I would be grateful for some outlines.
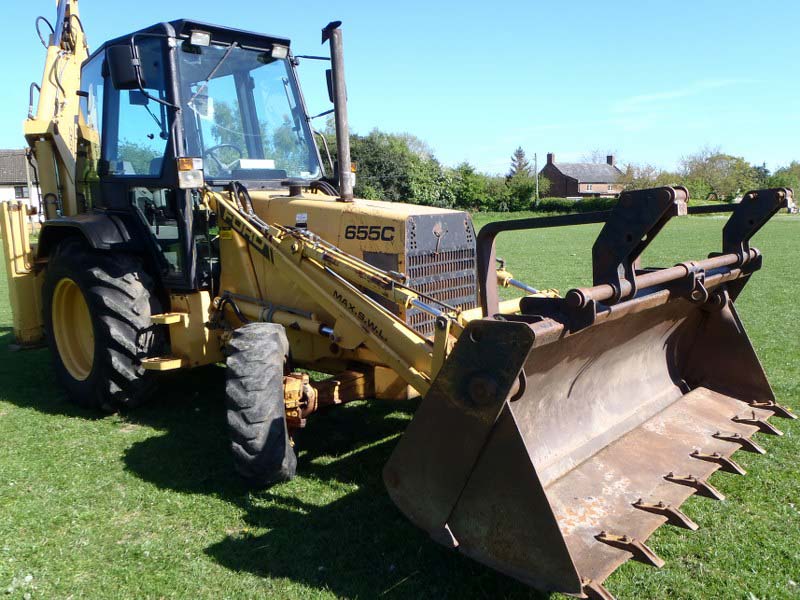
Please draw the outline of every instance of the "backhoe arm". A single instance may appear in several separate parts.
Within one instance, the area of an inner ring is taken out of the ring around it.
[[[36,113],[32,112],[24,123],[24,132],[28,145],[32,148],[38,164],[38,172],[46,219],[57,218],[59,207],[62,215],[70,216],[80,212],[75,183],[76,173],[76,158],[78,150],[80,99],[78,92],[80,88],[80,66],[88,56],[88,48],[83,27],[78,14],[78,0],[57,0],[57,19],[49,40]]]

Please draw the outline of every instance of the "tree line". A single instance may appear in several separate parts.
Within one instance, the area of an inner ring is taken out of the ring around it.
[[[628,164],[623,171],[621,182],[625,185],[625,189],[643,189],[665,185],[684,185],[689,191],[690,197],[697,200],[722,201],[734,201],[747,191],[755,189],[786,187],[800,191],[800,162],[795,161],[772,172],[764,165],[752,165],[743,158],[724,153],[718,148],[705,148],[682,159],[676,171],[662,170],[648,164]]]
[[[549,181],[537,176],[523,149],[519,146],[510,157],[508,172],[504,175],[494,175],[481,172],[466,161],[452,168],[442,165],[425,142],[410,134],[392,134],[375,129],[366,135],[351,134],[351,156],[357,167],[355,193],[357,197],[380,200],[397,201],[447,208],[488,211],[550,210],[565,202],[548,198]],[[682,159],[677,170],[669,172],[647,164],[628,164],[623,168],[620,179],[626,189],[641,189],[666,185],[682,185],[688,188],[692,200],[733,201],[748,190],[769,187],[789,187],[800,190],[800,162],[795,161],[772,173],[764,165],[754,166],[741,157],[726,154],[717,148],[706,148]],[[324,133],[335,161],[335,140],[331,124]],[[584,162],[605,162],[606,152],[594,151]],[[538,198],[536,193],[538,177]]]
[[[403,202],[447,208],[490,211],[514,211],[530,209],[535,201],[537,175],[520,147],[511,158],[509,171],[505,176],[482,173],[465,161],[453,168],[442,165],[425,142],[410,134],[391,134],[376,129],[365,135],[351,135],[351,158],[357,164],[355,195],[363,198]],[[546,194],[549,184],[546,179],[539,178],[539,196]],[[330,150],[335,160],[335,140],[331,134],[326,134]]]

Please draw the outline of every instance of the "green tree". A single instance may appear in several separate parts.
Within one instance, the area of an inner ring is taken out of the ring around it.
[[[778,169],[767,179],[767,186],[772,188],[781,187],[791,188],[796,194],[800,194],[800,162],[794,161],[787,166]]]
[[[498,177],[487,177],[485,182],[486,184],[486,193],[487,201],[483,207],[487,210],[506,212],[513,209],[511,208],[512,202],[510,195],[510,189],[505,177],[500,176]]]
[[[538,179],[539,183],[539,198],[546,197],[550,190],[551,185],[551,181],[545,177],[540,174],[537,174]]]
[[[509,179],[519,175],[530,177],[532,174],[532,169],[528,160],[522,147],[518,147],[511,157],[511,164],[510,169],[507,175]]]
[[[375,129],[365,136],[351,135],[351,158],[357,165],[355,195],[362,197],[445,207],[453,206],[455,202],[454,177],[433,157],[429,147],[422,141],[409,134],[390,134]],[[329,143],[335,156],[335,142],[332,138]]]
[[[411,201],[412,192],[411,185],[411,172],[414,167],[414,155],[403,141],[395,136],[376,130],[371,131],[367,136],[351,135],[351,158],[357,165],[355,194],[361,196],[363,190],[368,189],[372,195],[378,195],[381,199],[393,201]]]
[[[756,187],[761,188],[767,187],[770,176],[770,170],[767,168],[765,163],[762,163],[762,166],[753,166],[753,173]]]
[[[154,149],[138,143],[125,140],[119,142],[117,155],[119,159],[130,164],[135,174],[149,174],[151,162],[155,159],[161,157],[158,151]]]
[[[619,180],[626,190],[631,190],[646,189],[654,187],[673,185],[679,185],[682,177],[676,173],[662,170],[650,164],[627,164]]]
[[[508,197],[509,204],[507,209],[511,211],[526,210],[531,208],[533,203],[536,187],[536,178],[523,172],[519,172],[513,176],[508,178],[507,177]]]
[[[409,133],[395,134],[398,139],[404,142],[408,149],[422,159],[428,160],[434,158],[434,154],[432,148],[423,140]]]
[[[243,140],[241,120],[238,105],[233,106],[229,103],[221,101],[217,101],[214,106],[213,123],[211,129],[211,133],[214,139],[215,144],[232,144],[241,147]]]
[[[487,177],[477,172],[473,166],[466,162],[462,162],[453,170],[454,198],[454,205],[459,208],[466,209],[476,209],[488,203],[487,188]]]
[[[294,124],[289,119],[287,115],[280,126],[276,127],[272,133],[271,140],[268,135],[269,129],[266,123],[260,123],[261,136],[268,156],[275,159],[275,164],[277,168],[285,170],[289,173],[298,173],[308,169],[308,163],[309,151],[304,139],[298,133]]]
[[[444,171],[438,161],[432,158],[425,159],[415,155],[411,162],[411,168],[409,173],[410,197],[405,201],[414,203],[445,208],[452,207],[455,200],[453,189],[454,185],[452,175]]]
[[[756,187],[757,175],[752,166],[742,158],[722,153],[719,149],[712,149],[706,148],[695,154],[681,159],[681,175],[692,197],[698,199],[712,198],[730,201],[743,192]]]

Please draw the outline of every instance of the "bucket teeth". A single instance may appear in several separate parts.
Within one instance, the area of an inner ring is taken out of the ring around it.
[[[665,476],[665,480],[678,484],[694,488],[697,494],[708,498],[722,501],[726,498],[720,491],[707,482],[699,479],[693,475],[681,476],[676,475],[671,472]]]
[[[693,458],[704,461],[716,463],[720,465],[720,470],[733,474],[744,475],[746,474],[746,470],[733,460],[722,455],[718,452],[714,452],[713,454],[705,454],[700,452],[699,450],[695,450],[689,455]]]
[[[756,415],[754,411],[753,411],[750,417],[735,416],[732,420],[732,422],[750,425],[758,427],[761,432],[778,436],[782,436],[784,433],[775,427],[765,419],[759,418]]]
[[[667,518],[667,523],[679,527],[695,531],[700,527],[684,513],[680,509],[676,508],[669,504],[662,501],[655,503],[650,503],[644,502],[641,498],[637,502],[633,503],[634,507],[644,511],[661,515]]]
[[[727,441],[741,445],[742,449],[753,453],[766,454],[766,450],[754,441],[737,433],[723,433],[718,431],[712,436],[716,439]]]
[[[655,567],[660,568],[664,566],[665,561],[656,555],[648,546],[632,537],[625,535],[620,536],[602,531],[594,538],[597,540],[610,546],[629,552],[633,555],[633,559]]]
[[[582,592],[585,597],[590,600],[617,600],[602,584],[589,579],[584,579],[582,582]]]
[[[792,419],[798,419],[797,415],[793,414],[789,409],[775,402],[753,402],[748,404],[753,408],[768,410],[772,410],[774,414],[783,418]]]

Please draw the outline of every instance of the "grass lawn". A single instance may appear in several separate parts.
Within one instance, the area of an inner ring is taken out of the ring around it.
[[[11,353],[10,308],[0,304],[0,590],[12,598],[161,598],[401,598],[546,597],[435,544],[400,515],[383,489],[380,470],[411,415],[415,404],[359,403],[314,415],[300,442],[298,478],[262,493],[249,494],[232,473],[224,424],[222,368],[213,367],[168,378],[155,402],[129,415],[101,417],[68,404],[53,378],[46,349]],[[744,478],[718,472],[710,481],[727,495],[725,503],[694,497],[683,508],[702,528],[695,533],[663,526],[649,543],[667,563],[661,571],[630,561],[609,579],[606,586],[621,598],[800,598],[800,421],[772,420],[787,433],[783,438],[756,435],[769,452],[764,456],[740,452],[735,457],[749,472]],[[755,240],[765,255],[764,265],[738,301],[739,310],[781,402],[800,409],[800,218],[779,215]],[[571,229],[507,234],[500,238],[498,251],[518,278],[541,288],[567,288],[590,282],[590,247],[600,227],[586,226]],[[665,265],[703,256],[719,247],[722,218],[705,217],[674,220],[646,255],[645,263]],[[0,298],[6,298],[6,276],[0,273]],[[491,217],[478,215],[478,226]]]

